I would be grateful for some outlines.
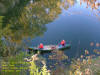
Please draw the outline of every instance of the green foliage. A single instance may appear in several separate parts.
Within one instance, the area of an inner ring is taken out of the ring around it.
[[[0,16],[0,22],[2,22],[2,20],[4,17],[5,16]]]
[[[43,0],[45,1],[40,0],[36,1],[32,4],[33,3],[28,3],[28,0],[18,0],[21,2],[16,3],[16,1],[17,0],[15,0],[15,4],[13,8],[11,8],[5,16],[4,21],[7,22],[2,24],[3,28],[2,30],[3,36],[6,36],[7,38],[10,37],[12,42],[19,42],[17,43],[22,42],[20,41],[24,38],[31,37],[33,38],[37,36],[42,36],[45,31],[46,31],[46,27],[45,24],[46,24],[53,21],[61,12],[61,10],[60,5],[57,4],[61,4],[60,0],[52,0],[54,1],[48,0]]]
[[[44,63],[44,65],[41,70],[41,74],[44,75],[50,75],[50,74],[47,69],[46,65]]]
[[[47,0],[41,1],[43,0],[34,1],[34,3],[29,3],[29,0],[11,0],[5,1],[6,0],[0,2],[6,7],[6,12],[4,16],[0,16],[0,38],[5,37],[5,38],[10,44],[8,47],[5,42],[4,46],[2,42],[1,41],[0,43],[2,43],[2,46],[0,48],[1,52],[0,52],[1,54],[0,55],[3,56],[9,56],[13,54],[16,54],[16,52],[19,52],[17,51],[22,49],[18,49],[18,46],[25,47],[27,46],[22,46],[23,44],[21,43],[23,39],[25,39],[29,37],[31,38],[35,38],[37,36],[42,36],[46,30],[46,28],[45,24],[46,24],[53,21],[55,19],[56,19],[61,12],[61,8],[60,7],[61,2],[60,0],[56,0],[50,1],[52,0]],[[15,46],[12,44],[16,44],[15,43],[19,45]],[[14,3],[16,4],[13,4]]]
[[[47,69],[46,65],[43,60],[41,61],[43,65],[44,66],[40,66],[40,67],[36,65],[35,61],[37,60],[41,60],[37,57],[37,54],[36,54],[32,56],[32,60],[29,60],[30,66],[29,67],[30,71],[30,75],[50,75],[50,74]]]
[[[26,75],[26,73],[29,68],[28,69],[29,63],[24,61],[24,59],[23,61],[24,57],[28,56],[28,55],[22,52],[21,53],[16,55],[16,56],[2,57],[1,61],[0,62],[1,67],[0,74],[3,75],[22,75],[20,74]],[[5,69],[7,70],[4,70]]]
[[[0,37],[0,56],[6,55],[4,54],[7,52],[7,48],[3,40],[2,41]]]
[[[36,66],[34,61],[30,61],[30,65],[31,64],[29,68],[30,70],[30,75],[41,75],[41,72],[39,72],[39,68]]]
[[[2,38],[4,37],[1,37],[0,40],[0,56],[6,57],[9,56],[16,55],[16,51],[18,51],[17,45],[13,45],[15,44],[9,42],[8,44],[8,41],[4,39],[3,41]]]

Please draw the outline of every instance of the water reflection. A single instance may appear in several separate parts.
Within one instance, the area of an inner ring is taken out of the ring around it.
[[[62,0],[62,5],[61,5],[64,9],[68,10],[67,9],[72,7],[74,4],[75,6],[76,0]]]
[[[87,4],[86,8],[91,7],[93,11],[93,9],[99,9],[100,4],[99,0],[80,0],[80,5],[82,5],[82,3],[86,3]]]
[[[23,4],[26,4],[29,0],[0,0],[0,8],[1,10],[0,10],[0,15],[3,15],[7,13],[10,13],[10,11],[11,11],[15,9],[16,10],[18,8],[20,9],[21,6],[23,7]],[[18,7],[18,6],[20,6]],[[16,7],[17,6],[17,7]],[[16,9],[15,8],[16,8]]]
[[[43,36],[44,32],[46,31],[46,27],[45,24],[46,24],[53,21],[55,19],[56,19],[61,12],[61,7],[60,9],[61,1],[59,0],[55,1],[57,0],[49,1],[51,0],[46,1],[48,0],[41,1],[43,0],[35,1],[33,2],[32,0],[30,4],[30,2],[26,0],[25,2],[22,0],[17,1],[19,2],[15,2],[18,0],[16,0],[13,2],[9,2],[9,0],[8,0],[9,4],[8,2],[8,7],[9,8],[5,7],[7,9],[5,13],[3,12],[4,14],[2,20],[3,20],[0,26],[2,27],[0,27],[1,33],[0,38],[5,37],[6,40],[10,40],[8,41],[12,43],[16,43],[20,44],[21,43],[23,39],[30,37],[31,38],[35,38],[37,36]],[[1,4],[6,5],[5,3],[6,3],[5,1],[1,1],[0,3],[3,3]],[[2,9],[4,9],[3,7]],[[9,9],[10,7],[10,11]]]
[[[86,8],[90,8],[95,16],[100,20],[100,14],[99,16],[100,12],[100,1],[98,0],[80,0],[80,5],[85,4],[86,4]]]
[[[90,46],[93,46],[95,44],[92,42],[91,41]]]
[[[48,1],[42,2],[44,1],[38,1],[32,4],[32,3],[25,6],[23,6],[22,10],[20,7],[20,10],[16,8],[13,10],[12,8],[13,12],[9,13],[7,13],[4,19],[4,21],[7,23],[2,24],[2,28],[3,28],[2,30],[3,36],[8,37],[8,36],[10,37],[12,41],[18,41],[26,37],[31,37],[33,38],[38,35],[43,35],[43,34],[46,30],[45,24],[46,24],[53,21],[56,17],[57,19],[58,14],[62,13],[61,12],[60,6],[57,4],[60,4],[60,1],[55,1],[56,0],[52,1]],[[15,13],[14,11],[15,9]]]

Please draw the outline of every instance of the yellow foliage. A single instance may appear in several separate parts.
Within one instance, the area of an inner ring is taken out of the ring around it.
[[[78,68],[74,73],[74,75],[82,75],[82,73]]]
[[[49,71],[48,71],[45,63],[43,61],[42,64],[43,62],[43,67],[39,69],[39,68],[35,63],[35,57],[37,59],[38,58],[37,55],[38,54],[32,56],[32,61],[28,62],[30,63],[29,70],[30,68],[30,75],[50,75]]]

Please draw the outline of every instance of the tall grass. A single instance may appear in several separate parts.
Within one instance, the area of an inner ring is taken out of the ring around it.
[[[40,60],[39,59],[37,56],[37,54],[32,56],[32,60],[29,60],[28,58],[28,60],[30,64],[29,68],[30,70],[30,75],[50,75],[50,73],[48,69],[47,71],[47,67],[44,61],[41,61],[43,65],[40,69],[35,63],[36,60]]]

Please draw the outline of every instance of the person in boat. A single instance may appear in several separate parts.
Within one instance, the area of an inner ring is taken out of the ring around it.
[[[40,42],[39,49],[43,49],[43,44],[41,43]]]
[[[62,40],[60,44],[60,45],[65,46],[66,43],[65,40]]]

